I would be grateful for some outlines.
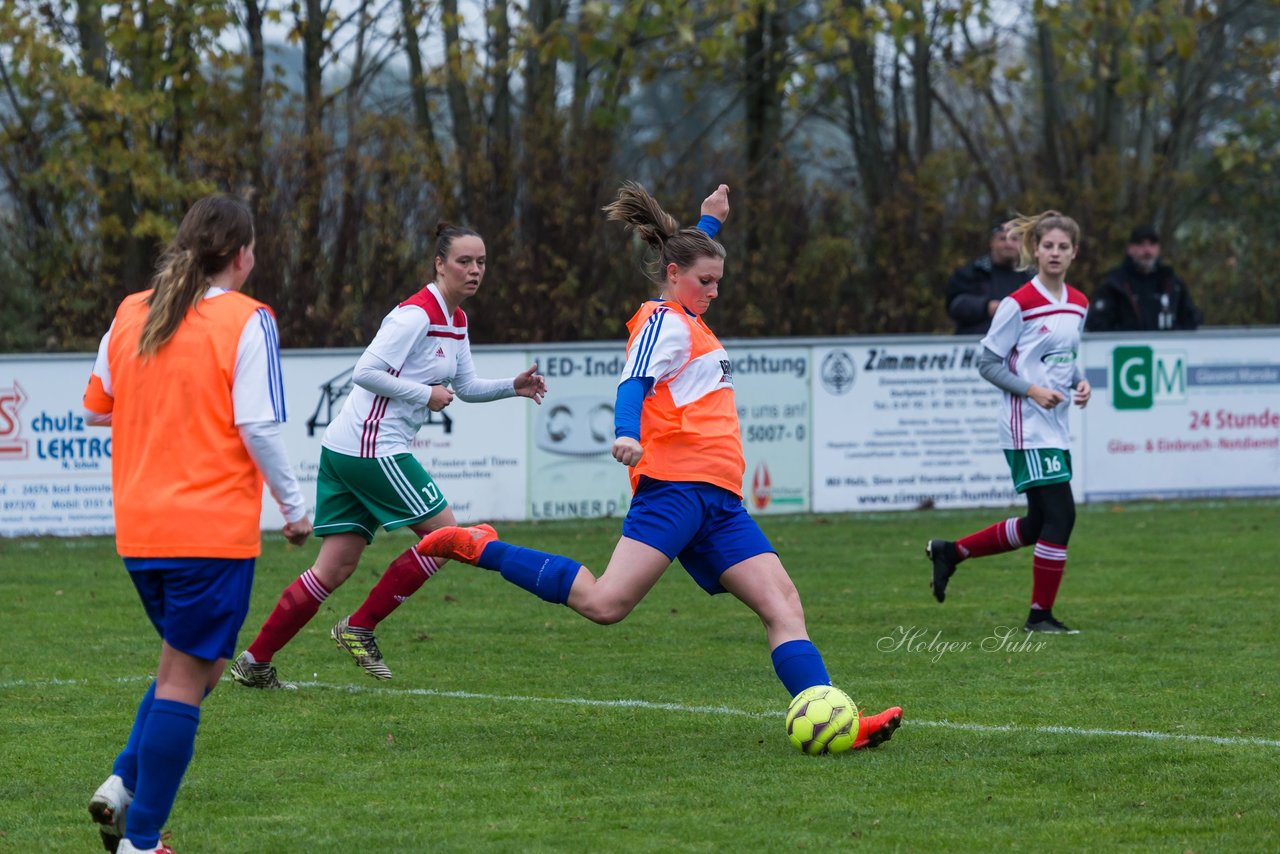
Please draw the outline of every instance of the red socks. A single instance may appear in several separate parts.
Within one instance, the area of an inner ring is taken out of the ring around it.
[[[1032,608],[1047,611],[1052,609],[1063,575],[1067,558],[1067,547],[1039,540],[1035,544],[1033,560],[1033,577]],[[1015,517],[1003,521],[956,541],[956,551],[960,560],[970,557],[981,557],[1010,551],[1023,547],[1019,531],[1019,519]]]
[[[272,612],[264,623],[257,636],[247,650],[256,662],[263,663],[270,662],[277,651],[285,646],[317,613],[320,605],[331,593],[315,577],[313,569],[308,569],[284,590]]]
[[[1067,556],[1067,548],[1040,540],[1035,544],[1033,563],[1033,588],[1031,608],[1048,611],[1052,609],[1064,573]]]
[[[961,560],[970,557],[981,557],[1015,550],[1024,546],[1019,535],[1019,517],[1014,517],[1001,522],[956,541],[958,555]]]
[[[362,604],[348,619],[349,626],[372,629],[422,586],[440,568],[432,557],[420,555],[411,547],[395,559],[388,567]]]
[[[247,650],[257,662],[269,662],[315,615],[330,593],[318,579],[310,568],[284,590],[272,612]],[[411,547],[392,562],[360,608],[349,619],[349,625],[372,629],[421,586],[439,567],[433,558],[420,555]]]

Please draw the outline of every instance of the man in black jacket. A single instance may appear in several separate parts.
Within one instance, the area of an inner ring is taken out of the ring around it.
[[[999,302],[1034,276],[1034,271],[1020,271],[1015,268],[1019,258],[1018,241],[1009,237],[1006,222],[1002,221],[992,225],[989,253],[954,271],[947,284],[945,300],[947,313],[956,323],[955,335],[985,335]]]
[[[1187,287],[1169,265],[1159,263],[1160,247],[1159,235],[1152,226],[1143,225],[1132,230],[1127,249],[1127,256],[1120,266],[1108,272],[1093,295],[1085,327],[1091,331],[1147,331],[1194,330],[1200,325],[1202,315],[1192,300]]]

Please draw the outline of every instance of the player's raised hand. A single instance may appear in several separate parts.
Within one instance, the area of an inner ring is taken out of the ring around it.
[[[643,456],[644,450],[638,441],[629,437],[618,437],[612,445],[612,456],[619,462],[629,467],[635,466]]]
[[[300,546],[304,544],[313,531],[312,524],[308,516],[303,516],[301,519],[294,522],[287,522],[282,529],[282,532],[289,543],[295,546]]]
[[[454,398],[454,394],[452,390],[443,385],[433,385],[430,399],[428,403],[429,410],[433,412],[440,412],[452,402]]]
[[[1046,409],[1053,409],[1065,400],[1065,396],[1060,391],[1048,389],[1038,385],[1032,385],[1028,391],[1027,396]]]
[[[547,394],[547,388],[544,376],[537,373],[537,363],[535,362],[530,368],[515,377],[513,385],[517,395],[531,399],[536,403],[540,405],[543,397]]]
[[[730,210],[728,197],[730,188],[725,184],[720,184],[717,189],[702,202],[700,213],[704,215],[709,215],[714,217],[722,223],[726,220]]]

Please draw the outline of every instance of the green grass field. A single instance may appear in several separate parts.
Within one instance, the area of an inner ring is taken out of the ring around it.
[[[1280,848],[1280,638],[1275,556],[1280,501],[1081,507],[1056,614],[1083,633],[1020,642],[1031,580],[1029,550],[961,565],[944,606],[931,599],[923,543],[930,536],[956,537],[1003,517],[999,511],[770,518],[763,523],[801,590],[811,631],[837,684],[868,708],[903,705],[906,721],[891,742],[874,751],[811,759],[792,749],[782,728],[787,696],[773,674],[757,618],[730,597],[705,597],[676,566],[625,623],[603,628],[535,599],[483,570],[451,564],[379,628],[379,640],[396,679],[376,683],[333,646],[328,627],[358,604],[388,560],[411,541],[406,534],[380,536],[357,573],[276,660],[282,677],[304,683],[299,692],[256,692],[227,682],[206,701],[195,755],[169,825],[178,852],[457,851],[1065,851],[1069,850],[1262,851]],[[159,646],[108,539],[0,540],[0,597],[7,619],[0,670],[0,851],[100,851],[85,805],[124,740]],[[570,554],[601,569],[617,535],[617,521],[510,525],[500,528],[511,541]],[[241,645],[248,643],[283,587],[308,565],[318,546],[293,549],[268,536]]]

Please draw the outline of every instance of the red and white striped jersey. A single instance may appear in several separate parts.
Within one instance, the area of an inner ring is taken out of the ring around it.
[[[450,315],[436,286],[432,283],[401,303],[385,317],[377,334],[365,350],[393,367],[393,373],[402,380],[425,385],[444,384],[462,376],[474,377],[474,368],[469,346],[466,315],[460,307]],[[429,415],[427,406],[377,395],[354,384],[339,413],[327,427],[322,444],[325,448],[345,455],[368,458],[388,456],[408,451],[412,440]]]
[[[1037,276],[1001,301],[982,345],[1003,359],[1011,372],[1033,384],[1063,393],[1067,401],[1048,411],[1029,397],[1019,397],[1005,393],[1001,429],[1002,448],[1014,450],[1041,448],[1070,449],[1068,414],[1073,386],[1081,374],[1077,359],[1088,303],[1085,294],[1065,283],[1060,300],[1052,298]]]

